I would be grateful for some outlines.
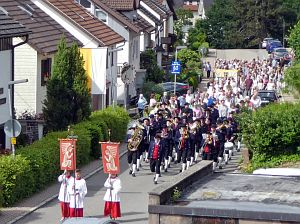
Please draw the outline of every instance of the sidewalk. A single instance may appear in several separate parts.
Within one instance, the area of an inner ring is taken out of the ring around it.
[[[46,204],[51,201],[57,198],[60,186],[59,182],[54,183],[44,190],[18,203],[14,207],[1,208],[0,219],[0,223],[5,223],[10,224],[14,223],[20,219]],[[81,168],[83,177],[86,179],[90,178],[93,175],[103,169],[101,160],[96,160]],[[120,157],[124,155],[127,151],[126,144],[122,143],[120,146]]]

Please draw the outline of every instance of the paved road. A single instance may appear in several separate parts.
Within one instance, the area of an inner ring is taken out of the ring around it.
[[[152,177],[153,177],[147,164],[144,165],[135,178],[128,174],[129,170],[127,165],[126,156],[121,158],[121,170],[123,171],[120,177],[122,182],[121,199],[121,211],[123,216],[120,220],[121,223],[144,224],[148,222],[148,192],[158,185],[154,185]],[[101,171],[87,180],[88,193],[85,202],[85,210],[84,216],[93,217],[102,217],[104,204],[103,199],[105,191],[103,185],[107,177],[108,176]],[[56,200],[54,200],[16,223],[21,224],[29,223],[31,224],[50,223],[57,223],[60,219],[60,209]],[[162,173],[163,177],[159,179],[159,183],[167,182],[170,177],[179,173],[179,168],[173,166],[168,173]]]
[[[142,224],[148,223],[148,192],[158,185],[153,185],[153,176],[150,172],[148,164],[145,164],[135,179],[128,174],[129,171],[126,160],[126,156],[121,158],[121,167],[122,173],[119,175],[122,182],[121,199],[121,209],[123,216],[120,220],[121,223]],[[94,217],[103,217],[103,204],[104,206],[103,198],[105,191],[103,185],[107,177],[101,170],[87,180],[88,193],[85,202],[85,216]],[[31,224],[50,223],[48,224],[57,223],[60,219],[60,211],[57,200],[53,200],[17,222],[17,224]],[[262,50],[242,50],[244,51],[237,50],[235,51],[228,50],[224,51],[217,51],[217,53],[213,53],[205,60],[214,60],[215,56],[221,57],[224,53],[226,58],[240,58],[243,56],[248,55],[248,59],[256,58],[255,54],[263,55],[264,51]],[[237,163],[241,154],[237,154],[229,165],[224,169],[219,171],[227,173],[237,172]],[[179,172],[179,167],[174,165],[173,166],[168,173],[162,173],[163,177],[159,179],[159,184],[168,180]]]

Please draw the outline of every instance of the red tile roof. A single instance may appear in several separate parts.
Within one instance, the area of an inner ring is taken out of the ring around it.
[[[114,8],[114,9],[119,10],[125,10],[123,11],[132,10],[135,8],[135,0],[106,0],[103,2],[105,2]]]
[[[199,6],[197,5],[183,5],[183,8],[187,10],[196,11],[198,11]]]
[[[40,53],[52,53],[57,51],[57,46],[63,34],[66,39],[67,45],[70,46],[75,41],[79,46],[83,45],[59,24],[48,15],[40,9],[33,3],[29,0],[23,0],[19,2],[10,0],[0,0],[0,5],[7,11],[9,16],[22,24],[27,28],[33,32],[29,34],[28,44]],[[29,7],[34,10],[32,15],[21,9],[20,6],[24,8]]]
[[[86,31],[90,36],[94,37],[96,41],[98,41],[100,46],[108,46],[123,42],[124,38],[114,31],[104,23],[90,13],[83,7],[77,3],[72,0],[48,0],[44,1],[61,12],[65,16],[82,29]]]
[[[143,30],[142,29],[141,27],[137,26],[130,21],[127,17],[114,9],[114,8],[110,3],[108,0],[92,0],[96,5],[109,14],[121,23],[126,26],[130,29],[137,33],[138,33]]]

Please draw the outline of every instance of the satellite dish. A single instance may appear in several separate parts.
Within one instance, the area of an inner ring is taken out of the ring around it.
[[[7,136],[11,138],[14,137],[18,137],[20,135],[22,127],[21,126],[20,122],[14,119],[11,119],[7,121],[4,126],[4,131]],[[14,136],[13,133],[13,124],[14,126]]]

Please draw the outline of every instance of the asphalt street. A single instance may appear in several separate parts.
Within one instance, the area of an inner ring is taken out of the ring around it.
[[[143,166],[135,178],[128,174],[129,170],[127,163],[127,158],[125,154],[120,160],[121,168],[122,173],[119,176],[122,182],[122,188],[120,196],[121,198],[121,208],[122,216],[119,223],[144,224],[148,223],[148,192],[157,186],[153,182],[153,174],[150,173],[149,164],[144,163]],[[87,184],[88,192],[85,201],[84,217],[96,217],[103,218],[103,213],[104,203],[103,199],[105,192],[103,185],[107,177],[108,176],[101,171],[87,179]],[[17,222],[17,224],[36,224],[47,223],[51,224],[55,223],[59,223],[60,217],[60,208],[57,200],[55,199]],[[219,50],[208,58],[206,60],[214,62],[216,56],[220,58],[229,59],[237,58],[250,60],[258,57],[267,57],[265,50],[259,50]],[[170,178],[179,173],[179,166],[172,165],[168,173],[162,172],[162,176],[159,180],[158,185],[166,181],[169,181]],[[234,157],[235,163],[232,162],[227,168],[222,170],[221,172],[236,172],[236,163],[240,156],[239,154]],[[57,187],[57,192],[60,190]]]
[[[168,173],[162,172],[162,176],[159,180],[158,185],[154,185],[153,180],[153,175],[150,171],[149,164],[144,163],[142,167],[135,178],[128,174],[129,170],[127,163],[127,158],[125,154],[120,161],[122,173],[119,176],[122,182],[122,188],[120,196],[121,198],[121,207],[122,217],[119,221],[122,223],[143,224],[148,223],[148,192],[152,190],[153,188],[166,181],[171,177],[179,173],[179,168],[176,167],[170,168]],[[87,182],[88,193],[85,200],[84,217],[94,217],[103,218],[104,203],[103,198],[106,190],[103,186],[106,179],[107,175],[100,171],[88,179]],[[53,201],[40,208],[27,216],[16,223],[19,224],[25,224],[58,223],[60,219],[60,208],[57,200],[53,200]]]

